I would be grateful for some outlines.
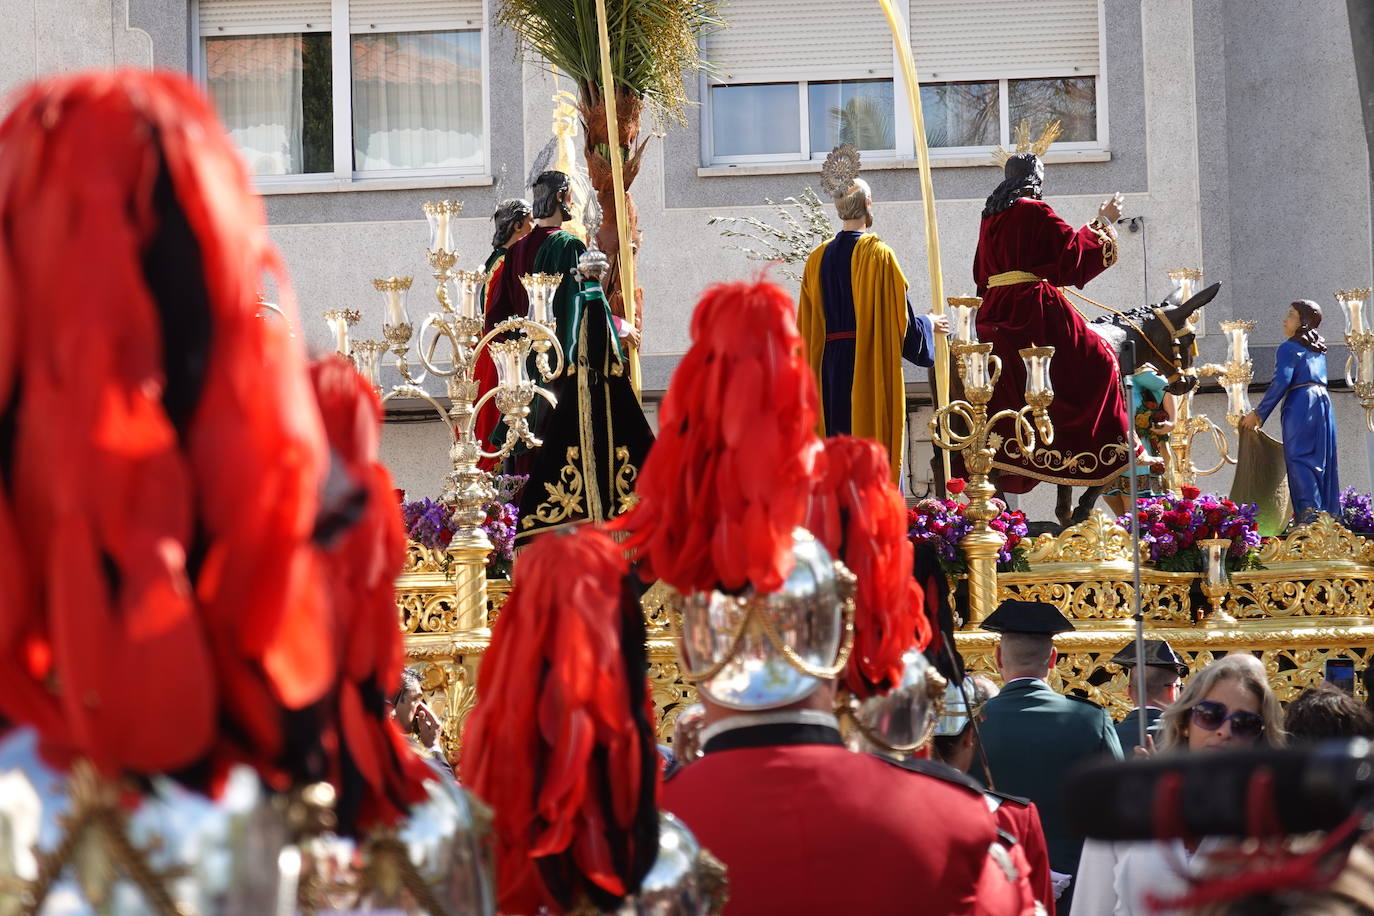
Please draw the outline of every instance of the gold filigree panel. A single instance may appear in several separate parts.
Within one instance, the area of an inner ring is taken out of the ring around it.
[[[1031,542],[1028,559],[1032,567],[1050,563],[1098,563],[1121,561],[1129,564],[1132,558],[1130,534],[1101,512],[1095,512],[1088,520],[1064,530],[1057,536],[1049,534],[1041,535]]]
[[[1262,546],[1259,557],[1261,565],[1268,567],[1285,563],[1308,564],[1315,562],[1350,561],[1368,566],[1374,558],[1374,542],[1345,528],[1328,515],[1322,514],[1316,522],[1299,527],[1285,537],[1271,539]]]
[[[999,575],[998,601],[1013,599],[1045,602],[1055,605],[1068,619],[1083,621],[1130,620],[1133,614],[1134,584],[1129,580],[1108,579],[1085,581],[1061,581],[1043,580],[1039,572]],[[1192,620],[1189,592],[1191,580],[1186,577],[1180,581],[1142,581],[1142,603],[1149,619],[1168,625],[1189,625]]]
[[[1232,583],[1223,608],[1235,617],[1245,619],[1264,619],[1298,617],[1367,616],[1374,607],[1374,582],[1362,574],[1345,577],[1319,578],[1307,580],[1268,580],[1237,577]]]

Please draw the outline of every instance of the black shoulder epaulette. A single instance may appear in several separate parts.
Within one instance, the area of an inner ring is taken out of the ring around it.
[[[974,778],[959,770],[944,763],[922,758],[912,758],[897,760],[882,754],[874,754],[875,757],[900,769],[938,779],[982,796],[985,788]]]
[[[1104,707],[1089,699],[1080,695],[1069,693],[1071,694],[1061,694],[1071,700],[1079,702],[1098,709],[1104,709]]]
[[[1022,807],[1029,807],[1031,803],[1031,799],[999,792],[992,790],[984,790],[986,794],[994,797],[1004,802],[1010,803]]]

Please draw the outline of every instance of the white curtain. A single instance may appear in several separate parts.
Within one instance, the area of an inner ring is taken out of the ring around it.
[[[253,175],[297,174],[304,171],[302,83],[302,35],[289,35],[206,38],[205,46],[208,88],[227,130],[244,157]]]
[[[481,166],[483,160],[481,58],[480,31],[468,30],[445,32],[417,32],[352,36],[352,70],[354,169],[360,171]]]

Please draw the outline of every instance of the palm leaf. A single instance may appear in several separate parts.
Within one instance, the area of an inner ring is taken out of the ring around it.
[[[642,99],[660,113],[682,122],[687,101],[684,74],[709,66],[699,57],[699,39],[723,25],[718,10],[721,0],[606,0],[613,78],[618,88]],[[501,0],[497,20],[515,30],[524,48],[542,57],[548,64],[571,76],[578,84],[584,102],[594,102],[601,97],[600,56],[594,0]]]

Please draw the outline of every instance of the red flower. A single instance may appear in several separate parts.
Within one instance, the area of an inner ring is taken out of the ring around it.
[[[966,480],[962,478],[951,478],[946,485],[948,492],[956,496],[962,494],[966,488],[967,484]]]
[[[1201,494],[1201,490],[1195,486],[1183,486],[1181,489],[1181,493],[1184,498],[1192,500],[1198,498]]]

